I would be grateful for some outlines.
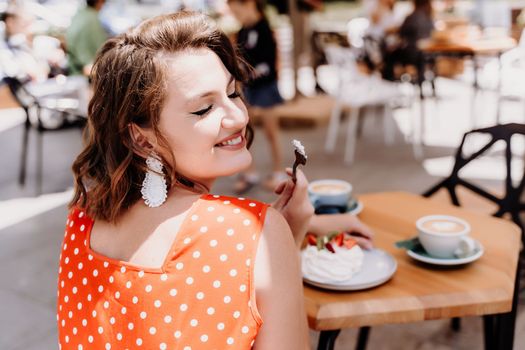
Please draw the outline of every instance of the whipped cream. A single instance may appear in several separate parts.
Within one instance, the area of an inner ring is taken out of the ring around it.
[[[306,158],[307,158],[307,155],[306,155],[304,146],[301,143],[301,142],[295,139],[292,142],[293,145],[296,150]]]
[[[309,245],[302,252],[302,271],[304,276],[310,280],[322,283],[341,283],[349,281],[353,276],[361,270],[364,258],[364,253],[357,244],[350,249],[333,245],[335,252],[334,254],[326,249],[318,250],[316,246]]]

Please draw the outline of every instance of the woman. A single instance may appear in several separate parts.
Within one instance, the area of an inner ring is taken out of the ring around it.
[[[5,35],[4,40],[0,41],[0,75],[16,78],[23,82],[34,81],[42,81],[47,78],[51,68],[48,61],[37,57],[32,46],[32,38],[31,27],[34,23],[34,19],[32,15],[27,12],[25,7],[16,5],[10,5],[0,16],[1,21],[3,22]]]
[[[107,41],[97,55],[92,72],[95,93],[90,103],[87,145],[73,165],[76,187],[69,214],[59,267],[57,315],[60,349],[205,349],[209,348],[234,349],[305,349],[308,343],[299,264],[295,243],[303,240],[313,210],[306,197],[307,180],[300,171],[296,185],[290,180],[278,186],[279,198],[272,208],[258,201],[207,194],[217,177],[233,175],[249,166],[251,158],[247,148],[251,140],[247,111],[237,88],[243,77],[234,50],[227,38],[203,15],[188,11],[149,19],[130,32]]]
[[[419,75],[423,75],[423,58],[420,51],[417,46],[420,40],[430,37],[434,28],[433,16],[433,12],[431,0],[413,0],[414,5],[414,9],[412,13],[406,17],[399,30],[398,34],[400,39],[400,43],[398,47],[386,55],[383,75],[386,80],[396,80],[395,67],[398,64],[404,66],[411,65],[416,67]]]
[[[367,31],[367,34],[379,41],[383,40],[388,35],[396,32],[400,24],[395,14],[394,8],[395,6],[396,0],[377,0],[369,10],[370,26]]]

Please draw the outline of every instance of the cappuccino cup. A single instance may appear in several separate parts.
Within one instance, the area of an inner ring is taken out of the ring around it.
[[[470,255],[475,249],[475,241],[469,235],[471,228],[468,222],[457,217],[445,215],[432,215],[422,217],[416,221],[416,225],[418,232],[418,238],[423,247],[429,255],[440,258],[461,258]]]
[[[352,197],[352,185],[346,181],[333,179],[325,179],[311,182],[308,187],[308,194],[314,208],[325,207],[347,207],[349,202]]]

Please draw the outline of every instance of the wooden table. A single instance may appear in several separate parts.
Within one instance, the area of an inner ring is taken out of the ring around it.
[[[431,39],[421,41],[418,46],[422,51],[430,53],[444,53],[472,55],[496,55],[504,52],[516,47],[516,40],[510,37],[503,37],[501,38],[480,39],[474,40],[440,41],[436,41]]]
[[[479,56],[497,56],[499,58],[503,53],[516,47],[516,40],[510,37],[503,37],[499,38],[492,38],[472,40],[442,41],[436,41],[431,39],[423,40],[418,44],[419,49],[427,56],[436,57],[436,56],[469,57],[473,59],[475,65],[474,70],[474,87],[478,88],[479,86],[476,67],[476,58]]]
[[[400,192],[389,192],[363,195],[358,198],[365,206],[359,217],[375,231],[375,246],[393,255],[398,263],[398,270],[392,279],[383,285],[373,289],[355,292],[330,292],[305,285],[304,289],[306,309],[310,328],[322,332],[318,349],[333,349],[335,339],[341,329],[396,323],[404,323],[447,318],[508,313],[507,318],[512,316],[514,288],[517,271],[521,231],[512,222],[478,214],[450,205],[437,202],[412,194]],[[485,246],[485,253],[477,262],[458,268],[438,268],[416,262],[406,255],[405,250],[394,248],[394,242],[412,237],[416,234],[415,222],[419,217],[430,214],[446,214],[460,217],[468,221],[472,227],[471,235]],[[507,341],[510,345],[498,345],[498,349],[512,349],[513,325],[511,330],[507,321],[500,321],[499,316],[486,318],[486,342]],[[504,326],[511,334],[502,334]]]
[[[493,56],[497,57],[499,66],[499,72],[497,86],[497,91],[499,94],[501,87],[501,55],[517,46],[517,41],[513,38],[504,36],[506,37],[488,38],[482,38],[474,40],[468,40],[438,41],[431,39],[423,40],[417,44],[419,48],[423,53],[425,63],[432,62],[437,57],[443,56],[448,57],[469,58],[473,61],[474,67],[474,76],[473,82],[474,92],[472,100],[472,128],[475,128],[475,114],[474,107],[476,94],[479,88],[479,82],[477,70],[478,61],[478,57],[483,56]],[[497,122],[499,122],[500,116],[500,99],[498,98],[496,117]]]

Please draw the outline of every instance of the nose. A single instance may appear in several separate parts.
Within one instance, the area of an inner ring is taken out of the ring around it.
[[[239,99],[238,101],[232,100],[228,98],[228,100],[225,104],[224,109],[224,115],[221,122],[222,127],[226,129],[239,129],[244,127],[248,122],[248,114],[245,106],[243,102]]]

